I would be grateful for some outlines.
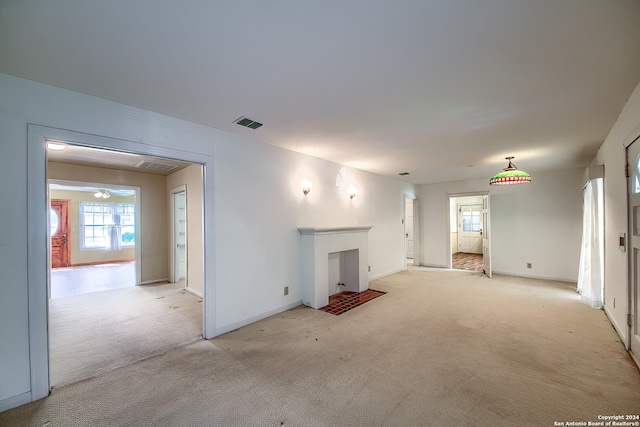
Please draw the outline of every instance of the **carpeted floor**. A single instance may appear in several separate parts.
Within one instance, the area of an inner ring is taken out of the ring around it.
[[[108,290],[51,299],[49,303],[50,371],[51,384],[56,387],[99,375],[114,369],[194,342],[202,338],[202,299],[185,291],[180,284],[161,283],[149,285]]]
[[[500,276],[490,279],[478,273],[417,268],[371,282],[371,287],[388,293],[338,317],[301,306],[208,341],[203,340],[110,371],[97,377],[55,389],[50,397],[0,414],[0,425],[21,426],[389,426],[552,426],[556,423],[598,421],[598,415],[631,415],[640,413],[640,375],[602,311],[580,304],[571,284]]]

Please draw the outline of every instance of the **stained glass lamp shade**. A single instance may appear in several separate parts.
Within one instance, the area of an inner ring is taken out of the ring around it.
[[[490,185],[505,185],[526,184],[531,182],[531,176],[527,173],[518,169],[511,161],[514,157],[506,157],[509,163],[507,167],[501,172],[493,176],[490,180]]]

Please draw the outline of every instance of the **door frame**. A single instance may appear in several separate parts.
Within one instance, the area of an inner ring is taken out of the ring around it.
[[[482,203],[469,203],[461,204],[459,201],[456,205],[457,226],[458,240],[458,250],[462,249],[461,238],[461,233],[478,233],[478,237],[482,240],[482,231],[483,233],[482,224],[482,215],[480,217],[480,223],[481,227],[479,232],[475,232],[461,231],[463,224],[463,216],[462,207],[469,206],[474,206],[480,207],[478,212],[482,213]],[[482,246],[479,252],[471,252],[477,254],[482,253]]]
[[[50,391],[48,317],[48,275],[50,250],[48,246],[47,215],[49,196],[47,181],[47,141],[63,141],[69,144],[154,157],[178,160],[201,165],[203,169],[203,181],[204,271],[203,322],[203,335],[206,340],[216,336],[215,305],[215,264],[214,249],[215,245],[213,216],[214,210],[214,181],[213,173],[208,173],[207,165],[213,166],[214,159],[211,155],[189,152],[160,146],[32,124],[27,124],[27,265],[29,272],[27,281],[29,309],[28,313],[29,347],[31,386],[24,403],[47,397]]]
[[[185,219],[186,223],[185,228],[185,279],[184,287],[188,290],[188,221],[187,217],[188,213],[188,205],[187,186],[184,184],[177,187],[170,189],[169,193],[170,197],[170,240],[171,248],[170,252],[171,260],[169,267],[170,267],[170,277],[172,283],[176,283],[176,247],[175,232],[176,234],[175,225],[175,195],[183,191],[185,194]]]
[[[634,273],[637,274],[637,270],[640,266],[635,265],[633,238],[634,240],[634,234],[633,217],[629,211],[632,205],[631,196],[631,187],[633,183],[634,174],[631,172],[631,168],[635,168],[636,164],[629,163],[629,148],[634,144],[640,144],[640,125],[627,138],[624,143],[625,155],[625,163],[628,171],[626,179],[626,207],[625,211],[627,216],[627,231],[624,244],[620,249],[624,249],[627,253],[627,259],[628,307],[627,311],[628,315],[627,326],[627,337],[624,344],[636,365],[640,366],[640,354],[634,353],[634,347],[640,348],[640,343],[633,344],[636,336],[640,336],[640,318],[640,307],[638,304],[640,289],[640,284],[634,282]],[[606,239],[606,230],[605,228],[605,241]],[[614,325],[617,323],[612,321]]]
[[[469,197],[480,197],[489,196],[489,191],[474,191],[476,192],[452,193],[447,193],[446,214],[446,239],[445,239],[447,259],[447,264],[446,268],[452,269],[452,261],[451,236],[452,231],[451,228],[451,209],[452,199],[458,198]]]

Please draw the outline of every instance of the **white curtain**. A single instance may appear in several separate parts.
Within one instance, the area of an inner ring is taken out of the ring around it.
[[[109,240],[110,244],[108,249],[112,251],[121,249],[121,234],[120,215],[117,213],[113,213],[113,220],[114,224],[109,227]]]
[[[581,301],[591,307],[599,309],[603,307],[604,261],[604,251],[603,240],[604,236],[603,205],[603,187],[602,178],[589,180],[584,189],[583,218],[583,228],[582,243],[578,276],[577,292],[581,294]]]

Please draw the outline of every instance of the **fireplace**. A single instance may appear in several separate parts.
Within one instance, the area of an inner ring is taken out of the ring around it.
[[[301,267],[302,295],[304,304],[317,309],[328,304],[330,295],[343,291],[360,292],[368,290],[368,231],[373,227],[369,226],[359,226],[357,227],[332,227],[316,228],[312,227],[298,228],[301,241],[300,263]]]

